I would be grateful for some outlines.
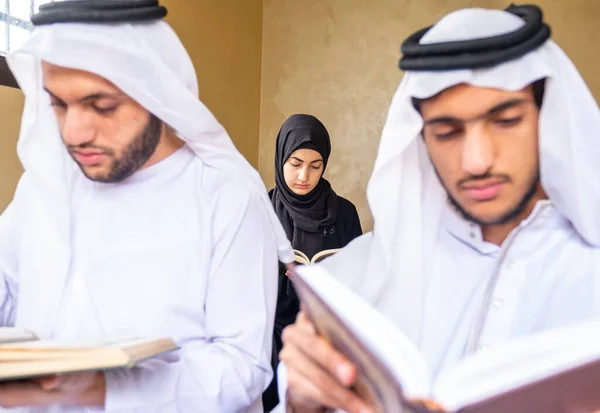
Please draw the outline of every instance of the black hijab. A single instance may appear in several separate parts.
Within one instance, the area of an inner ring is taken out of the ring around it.
[[[294,151],[305,148],[315,150],[321,154],[324,163],[323,172],[325,171],[331,150],[330,137],[324,125],[314,115],[296,114],[286,120],[280,130],[276,140],[275,171],[276,185],[271,195],[273,206],[294,248],[303,251],[310,259],[315,254],[323,249],[324,230],[337,222],[338,198],[328,181],[322,177],[313,190],[305,195],[297,195],[288,187],[284,179],[283,166]]]

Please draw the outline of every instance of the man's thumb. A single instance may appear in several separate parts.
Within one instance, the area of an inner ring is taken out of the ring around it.
[[[56,390],[61,387],[63,381],[63,377],[60,375],[55,375],[51,376],[48,376],[40,378],[39,381],[40,386],[45,390],[48,391]]]

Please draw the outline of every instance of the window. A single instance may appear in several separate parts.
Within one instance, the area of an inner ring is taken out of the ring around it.
[[[5,56],[12,51],[16,49],[27,40],[33,27],[30,21],[30,16],[38,11],[40,4],[53,2],[55,0],[0,0],[0,85],[14,87],[18,87],[15,80],[10,71],[6,62]]]

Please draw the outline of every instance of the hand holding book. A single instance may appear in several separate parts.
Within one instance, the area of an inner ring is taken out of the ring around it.
[[[164,355],[177,349],[176,343],[168,338],[131,339],[112,338],[75,342],[70,341],[40,340],[32,333],[26,330],[0,327],[0,407],[14,407],[63,405],[97,407],[104,406],[106,395],[106,381],[103,371],[120,368],[124,369],[133,367],[144,360]]]
[[[325,379],[335,376],[340,353],[353,362],[355,369],[354,385],[344,387],[353,389],[375,412],[466,413],[527,413],[536,412],[555,413],[596,412],[600,407],[600,394],[598,390],[600,375],[600,320],[594,319],[578,324],[540,332],[513,340],[465,357],[433,376],[424,354],[393,324],[366,301],[319,266],[300,266],[293,271],[291,278],[304,305],[306,314],[315,325],[310,327],[324,336],[337,351],[325,355],[318,350],[316,340],[304,341],[298,346],[299,339],[292,333],[293,350],[297,350],[286,357],[286,364],[292,364],[292,358],[296,357],[302,360],[319,360],[322,369],[330,373],[330,377],[317,376],[297,363],[291,368],[295,371],[288,381],[289,389],[302,385],[304,394],[313,396],[312,400],[337,403],[352,399],[336,387],[342,398],[325,399],[322,389],[328,389],[330,382]],[[313,387],[299,380],[299,376],[304,380],[307,376],[312,377]]]
[[[104,407],[106,387],[104,374],[100,372],[84,372],[80,373],[72,373],[35,378],[29,380],[11,381],[0,383],[0,405],[4,408],[16,408],[26,406],[75,405],[93,407]]]
[[[322,337],[318,335],[314,326],[308,319],[305,313],[301,311],[295,323],[284,330],[282,337],[284,344],[280,357],[288,369],[288,380],[289,402],[295,412],[303,412],[322,411],[323,408],[340,409],[350,413],[367,413],[372,411],[365,401],[361,400],[352,390],[356,377],[356,368],[343,356],[338,352]]]

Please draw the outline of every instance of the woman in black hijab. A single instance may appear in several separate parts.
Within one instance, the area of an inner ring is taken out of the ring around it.
[[[301,251],[310,259],[317,253],[324,250],[341,248],[363,233],[355,206],[349,201],[337,195],[333,190],[330,184],[323,176],[331,151],[330,137],[324,125],[313,115],[295,114],[286,120],[282,126],[277,137],[275,160],[275,174],[276,186],[269,194],[275,210],[294,248]],[[285,267],[280,265],[278,297],[275,322],[273,357],[274,370],[277,366],[278,354],[282,347],[281,334],[286,326],[293,323],[299,311],[299,300],[291,282],[286,275]],[[265,411],[270,411],[277,403],[275,379],[263,398]]]

